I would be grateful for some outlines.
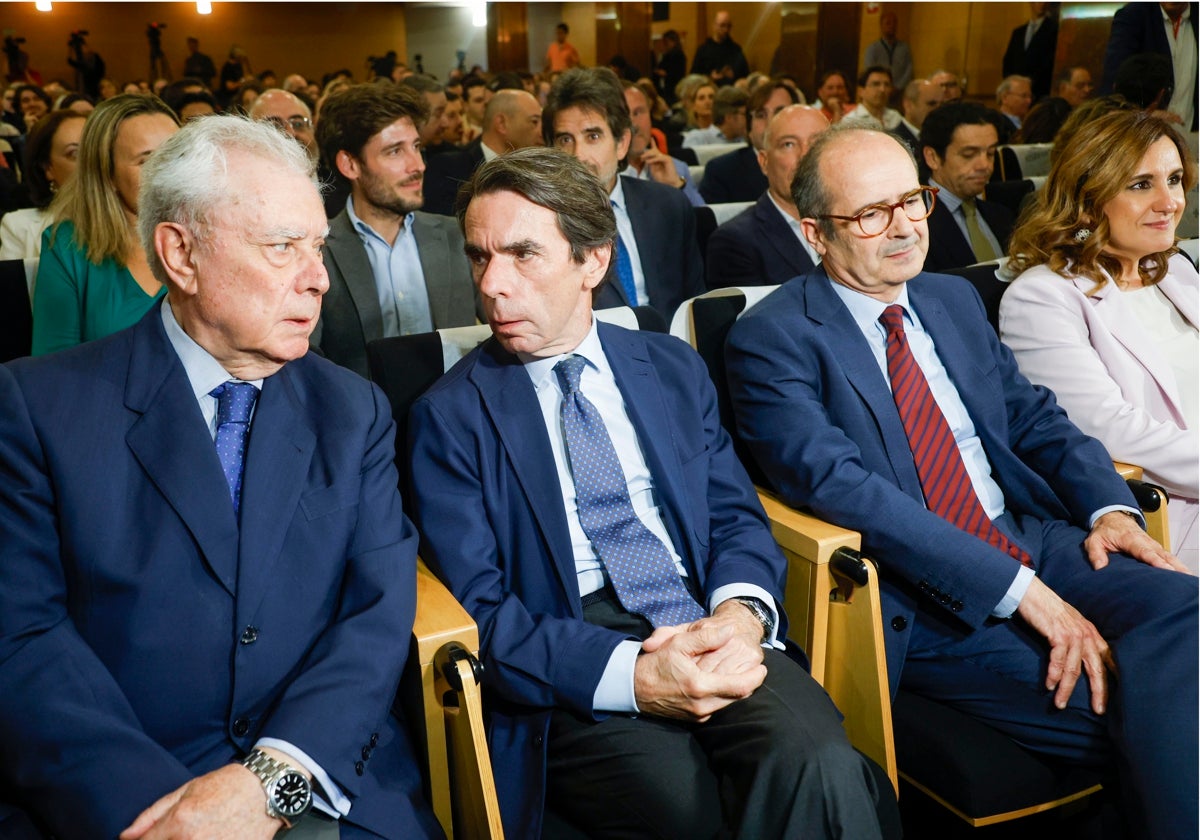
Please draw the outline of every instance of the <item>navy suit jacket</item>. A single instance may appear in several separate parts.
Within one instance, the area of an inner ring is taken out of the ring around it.
[[[1100,93],[1107,94],[1112,92],[1117,72],[1123,62],[1132,55],[1143,53],[1155,53],[1166,56],[1170,61],[1171,51],[1162,18],[1162,11],[1159,3],[1131,2],[1119,9],[1113,17],[1111,31],[1105,54],[1102,83]],[[1193,40],[1197,40],[1197,28],[1200,24],[1197,17],[1200,12],[1200,3],[1189,3],[1189,31]],[[1196,131],[1200,109],[1196,109],[1191,130]],[[1172,88],[1174,85],[1174,68],[1171,64]],[[1158,106],[1165,108],[1170,96]]]
[[[1047,15],[1030,41],[1029,48],[1025,47],[1025,35],[1028,22],[1016,27],[1012,32],[1002,62],[1002,76],[1025,75],[1031,79],[1031,90],[1035,101],[1050,94],[1058,34],[1058,20],[1052,15]]]
[[[700,192],[707,204],[753,201],[767,189],[768,182],[759,165],[756,151],[748,145],[742,148],[718,156],[708,161],[704,168],[704,174],[700,186]]]
[[[820,518],[862,532],[863,551],[880,561],[884,623],[890,682],[894,694],[908,645],[914,612],[919,609],[943,618],[948,636],[981,626],[1006,593],[1018,570],[1016,560],[926,509],[908,441],[886,379],[868,343],[820,267],[769,295],[732,327],[726,349],[728,380],[740,435],[770,483],[789,504],[811,508]],[[972,420],[1010,513],[1042,520],[1066,520],[1085,528],[1092,513],[1112,503],[1137,507],[1128,488],[1115,471],[1104,447],[1074,427],[1048,390],[1030,385],[986,321],[982,304],[970,284],[960,278],[922,273],[908,283],[909,296]],[[1038,563],[1042,546],[1021,543]]]
[[[368,378],[366,343],[383,337],[383,318],[376,284],[367,252],[345,209],[331,221],[323,253],[324,262],[329,278],[329,288],[322,300],[321,318],[310,339],[312,346],[335,362]],[[434,330],[475,325],[478,312],[475,285],[463,249],[463,237],[456,220],[417,211],[412,228],[419,255]]]
[[[704,292],[703,263],[696,233],[695,211],[681,191],[656,182],[626,178],[621,181],[628,213],[636,241],[650,305],[660,313],[668,323],[681,303]],[[620,283],[615,277],[615,262],[609,277],[594,293],[594,309],[638,305],[627,300]]]
[[[813,268],[811,259],[765,191],[755,204],[718,228],[709,239],[706,266],[706,285],[708,289],[737,286],[778,285]]]
[[[352,801],[350,821],[386,837],[439,835],[421,798],[421,778],[403,730],[388,713],[406,656],[415,607],[415,532],[401,510],[393,461],[393,422],[383,393],[351,373],[310,353],[264,380],[249,435],[239,528],[216,451],[186,375],[154,307],[138,324],[111,337],[0,368],[0,627],[0,785],[62,838],[113,837],[160,796],[245,754],[261,736],[288,740],[320,764]]]
[[[428,159],[424,180],[424,203],[423,208],[426,212],[450,216],[455,215],[455,202],[458,191],[462,184],[471,178],[476,168],[484,162],[481,138],[476,138],[460,150],[437,154]]]
[[[507,836],[539,837],[545,790],[545,742],[552,709],[563,709],[590,719],[595,688],[622,634],[584,621],[567,519],[548,434],[532,383],[522,364],[492,339],[463,359],[413,406],[410,422],[411,497],[422,540],[422,554],[478,623],[485,671],[489,743]],[[600,323],[599,334],[645,455],[668,532],[701,593],[738,581],[761,585],[781,606],[785,563],[767,528],[761,506],[719,420],[715,391],[700,356],[672,336],[631,331]]]
[[[965,267],[979,262],[972,249],[969,242],[944,204],[938,202],[928,220],[929,236],[929,246],[924,268],[932,272]],[[1013,228],[1013,218],[1011,212],[1001,204],[977,199],[977,209],[1000,243],[1002,250],[1006,252]]]

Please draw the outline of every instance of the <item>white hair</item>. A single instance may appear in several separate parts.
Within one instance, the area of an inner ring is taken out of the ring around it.
[[[160,146],[147,160],[142,170],[138,202],[138,233],[152,272],[161,283],[169,280],[155,250],[154,239],[158,224],[169,222],[180,224],[200,240],[206,237],[208,223],[238,188],[228,178],[228,160],[231,152],[241,152],[281,166],[311,181],[319,192],[320,186],[315,176],[315,166],[304,148],[291,137],[269,123],[253,121],[242,116],[214,115],[191,121]]]

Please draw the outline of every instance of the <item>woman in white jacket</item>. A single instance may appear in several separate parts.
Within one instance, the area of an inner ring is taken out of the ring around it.
[[[1168,490],[1171,548],[1193,572],[1200,567],[1197,526],[1200,491],[1200,310],[1196,267],[1176,249],[1175,229],[1184,211],[1186,191],[1195,183],[1195,168],[1182,138],[1167,122],[1146,113],[1121,111],[1105,115],[1082,127],[1061,151],[1035,204],[1023,216],[1010,244],[1011,268],[1022,273],[1003,296],[1000,309],[1000,337],[1013,351],[1022,372],[1034,382],[1050,388],[1078,427],[1102,441],[1114,459],[1142,465],[1147,479]]]

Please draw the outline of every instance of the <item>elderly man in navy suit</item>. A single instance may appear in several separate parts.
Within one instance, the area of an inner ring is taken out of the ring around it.
[[[33,823],[56,838],[270,838],[291,825],[290,838],[435,837],[441,832],[421,797],[421,778],[401,724],[390,713],[414,618],[416,535],[401,509],[393,460],[394,428],[386,399],[365,380],[307,351],[327,281],[320,253],[328,227],[310,162],[301,147],[268,125],[219,115],[191,123],[145,162],[139,196],[141,245],[168,294],[136,326],[102,340],[0,369],[0,683],[0,791],[29,816],[0,805],[0,833],[9,838]]]
[[[609,193],[619,232],[614,282],[603,285],[595,294],[595,308],[650,305],[669,321],[680,303],[703,292],[703,261],[697,241],[694,210],[682,191],[656,182],[618,177],[632,142],[631,117],[618,78],[605,68],[571,70],[559,77],[550,92],[542,120],[547,143],[583,161]]]
[[[802,668],[782,651],[787,622],[781,604],[785,566],[753,489],[719,420],[715,392],[699,355],[673,337],[598,324],[592,313],[592,292],[609,277],[617,229],[608,193],[580,163],[552,150],[528,149],[483,165],[469,186],[459,215],[493,337],[461,361],[414,406],[411,416],[411,492],[425,557],[480,625],[489,713],[489,739],[506,833],[513,837],[540,837],[546,809],[591,836],[684,837],[880,837],[878,809],[895,829],[892,790],[847,743],[830,700]]]
[[[877,131],[833,129],[818,139],[799,167],[793,191],[806,236],[823,257],[821,266],[770,295],[734,325],[725,352],[739,434],[781,497],[837,524],[862,531],[862,549],[880,562],[889,684],[954,706],[1009,734],[1025,747],[1076,764],[1118,768],[1121,794],[1136,837],[1191,838],[1197,833],[1197,579],[1143,531],[1132,495],[1098,442],[1080,433],[1047,390],[1030,385],[987,323],[979,296],[961,278],[923,273],[931,198],[918,183],[914,162],[897,138]]]
[[[709,289],[734,286],[776,285],[810,270],[820,258],[801,234],[799,214],[791,197],[791,182],[799,162],[816,136],[829,127],[829,122],[819,110],[804,105],[794,105],[786,108],[772,119],[764,136],[764,149],[758,153],[760,165],[768,180],[768,188],[755,204],[716,230],[709,239],[706,266],[706,284]]]

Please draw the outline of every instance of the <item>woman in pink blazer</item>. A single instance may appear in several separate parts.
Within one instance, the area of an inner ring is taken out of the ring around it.
[[[1022,273],[1003,296],[1000,309],[1000,337],[1012,349],[1023,374],[1053,390],[1073,421],[1084,431],[1100,439],[1115,459],[1142,465],[1148,479],[1168,490],[1171,548],[1193,572],[1200,567],[1197,524],[1200,492],[1200,424],[1197,405],[1200,394],[1200,310],[1197,269],[1176,249],[1175,230],[1185,206],[1185,194],[1195,181],[1195,169],[1182,138],[1165,121],[1141,112],[1117,112],[1100,117],[1079,130],[1062,151],[1034,205],[1023,215],[1010,245],[1012,267]]]

